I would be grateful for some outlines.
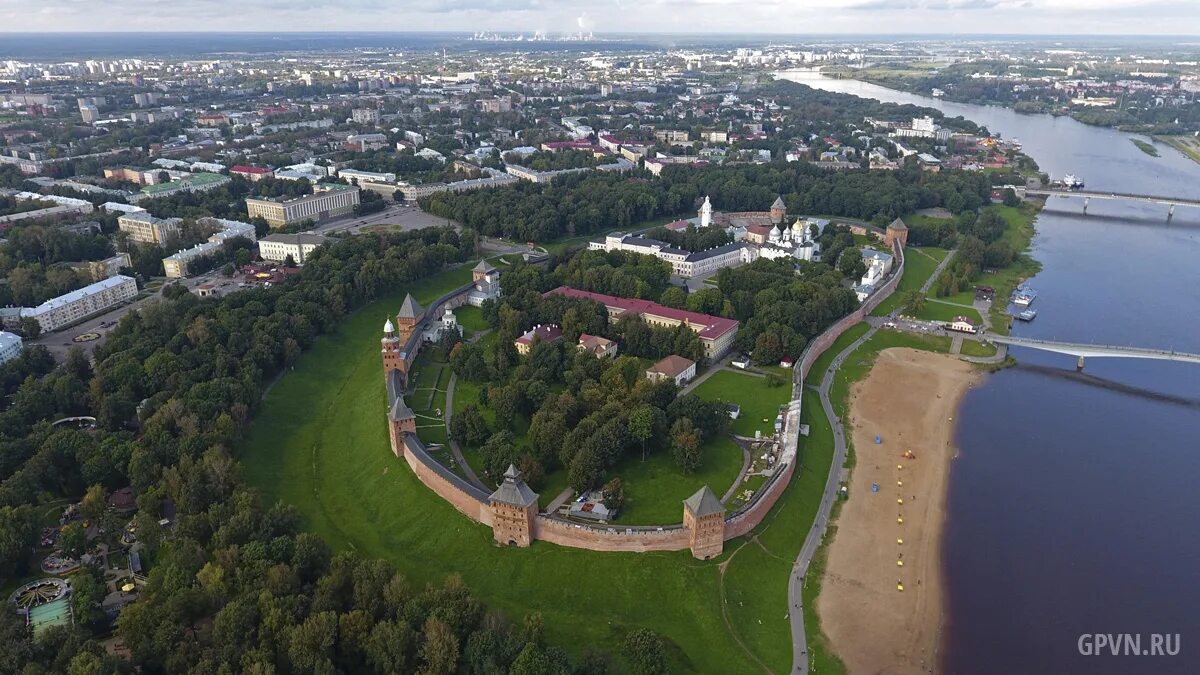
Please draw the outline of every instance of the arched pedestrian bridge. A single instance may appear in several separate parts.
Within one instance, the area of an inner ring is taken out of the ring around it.
[[[1101,357],[1153,359],[1200,364],[1200,354],[1181,352],[1170,350],[1141,348],[1129,346],[1105,345],[1065,342],[997,335],[988,335],[987,339],[994,343],[1030,348],[1070,355],[1078,357],[1077,369],[1083,370],[1085,358]]]

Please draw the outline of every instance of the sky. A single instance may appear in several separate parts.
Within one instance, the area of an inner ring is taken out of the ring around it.
[[[670,33],[891,34],[1089,34],[1200,35],[1200,0],[335,0],[105,0],[0,0],[0,32],[57,31],[472,31],[569,32],[582,28],[597,32]]]

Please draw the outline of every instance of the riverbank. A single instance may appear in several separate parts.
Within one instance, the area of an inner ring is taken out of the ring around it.
[[[817,604],[822,630],[850,673],[923,673],[935,669],[942,621],[943,587],[940,566],[940,546],[950,465],[955,453],[952,443],[953,419],[962,396],[982,379],[982,374],[970,365],[943,354],[905,348],[880,351],[867,377],[852,387],[849,399],[849,422],[856,459],[849,486],[850,499],[842,506],[828,556]],[[914,460],[902,456],[911,450]]]

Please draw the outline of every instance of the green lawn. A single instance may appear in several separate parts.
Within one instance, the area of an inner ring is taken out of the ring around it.
[[[609,474],[621,477],[624,484],[625,504],[622,512],[615,522],[622,525],[668,525],[682,522],[682,501],[707,484],[719,498],[734,484],[743,462],[743,452],[730,437],[714,437],[704,444],[702,465],[695,474],[683,475],[667,448],[651,449],[644,463],[639,453],[633,453],[617,465]]]
[[[986,344],[973,340],[963,340],[961,350],[961,354],[970,356],[983,357],[993,356],[997,353],[997,349],[995,345]]]
[[[906,291],[919,289],[933,273],[939,263],[949,253],[944,249],[929,247],[911,247],[905,249],[905,266],[903,275],[897,289],[872,312],[871,316],[886,316],[898,307]]]
[[[868,331],[870,325],[860,322],[849,328],[840,335],[825,352],[815,360],[806,381],[806,385],[818,386],[825,372],[829,367],[835,356]]]
[[[723,583],[727,612],[743,643],[773,672],[782,673],[788,671],[791,660],[789,610],[785,588],[793,564],[808,531],[812,527],[832,461],[833,442],[831,429],[821,409],[816,391],[804,391],[802,421],[810,426],[810,435],[800,439],[800,466],[791,486],[760,525],[753,531],[754,541],[734,540],[726,543],[726,550],[732,550]],[[819,673],[845,672],[820,635],[819,624],[807,607],[815,606],[807,592],[817,578],[811,570],[805,588],[805,625],[810,661]],[[737,672],[753,672],[757,671],[746,664]]]
[[[949,303],[930,298],[926,300],[921,310],[915,313],[917,318],[929,321],[951,322],[958,316],[965,316],[971,319],[978,325],[982,322],[979,312],[972,307]]]
[[[469,338],[479,332],[489,329],[490,327],[484,319],[481,308],[465,305],[454,310],[458,322],[464,329],[464,337]]]
[[[691,392],[705,400],[720,400],[741,406],[740,416],[732,422],[731,429],[735,434],[752,438],[760,430],[765,438],[774,433],[774,423],[781,406],[786,404],[790,397],[790,380],[778,387],[768,387],[766,378],[722,369],[710,377]]]

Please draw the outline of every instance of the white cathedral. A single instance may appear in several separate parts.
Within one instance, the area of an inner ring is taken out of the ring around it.
[[[760,257],[769,259],[788,258],[809,261],[819,260],[820,244],[813,239],[810,229],[805,221],[798,218],[790,228],[786,227],[781,230],[778,225],[773,226],[768,235],[767,241],[760,246]]]

